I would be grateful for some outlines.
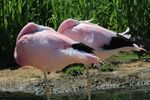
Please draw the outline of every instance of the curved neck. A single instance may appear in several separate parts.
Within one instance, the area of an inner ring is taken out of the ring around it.
[[[38,27],[37,24],[36,24],[32,22],[29,23],[23,27],[23,28],[20,32],[17,38],[18,41],[23,35],[30,34],[36,31]]]
[[[63,22],[62,22],[57,31],[60,33],[64,33],[65,30],[66,32],[66,30],[75,26],[79,24],[80,23],[76,20],[72,19],[68,19],[66,20]]]

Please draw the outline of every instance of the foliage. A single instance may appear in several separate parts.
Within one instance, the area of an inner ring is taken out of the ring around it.
[[[141,36],[150,37],[149,33],[150,29],[150,13],[149,15],[150,9],[150,0],[141,0],[143,1],[137,0],[85,0],[0,0],[0,41],[1,39],[0,46],[0,65],[4,66],[4,65],[8,66],[8,64],[12,64],[14,61],[13,55],[13,51],[15,46],[15,42],[17,35],[23,26],[29,22],[32,21],[36,23],[49,26],[55,29],[57,29],[60,23],[64,20],[68,18],[74,18],[79,20],[94,19],[94,23],[96,23],[106,28],[108,28],[118,32],[125,31],[126,27],[130,27],[131,31],[131,34],[137,36],[137,35]]]
[[[142,61],[142,59],[147,60],[149,60],[150,56],[150,54],[145,53],[147,54],[145,55],[144,53],[144,56],[140,56],[140,59],[139,60],[139,56],[138,54],[134,52],[129,52],[131,53],[127,52],[121,52],[116,55],[114,55],[107,59],[106,60],[104,64],[100,66],[100,70],[105,72],[108,71],[112,71],[117,70],[115,69],[119,67],[119,64],[126,63],[128,63],[134,61],[140,60],[141,59]]]
[[[82,75],[84,71],[84,67],[80,66],[73,66],[69,68],[65,71],[63,72],[67,75],[74,76]]]
[[[108,63],[106,63],[100,66],[100,70],[103,72],[114,71],[117,66],[112,65],[114,64]]]
[[[111,58],[106,59],[105,63],[104,64],[99,66],[100,71],[105,72],[110,72],[116,70],[117,67],[118,69],[119,65],[119,64],[128,63],[132,61],[140,60],[137,54],[133,52],[121,52],[117,54],[110,57]],[[84,66],[85,65],[79,64],[73,64],[70,66],[65,68],[63,71],[66,75],[75,76],[80,75],[85,71]],[[148,54],[144,56],[141,56],[141,60],[144,59],[146,60],[147,58],[149,61],[150,55],[150,54]]]

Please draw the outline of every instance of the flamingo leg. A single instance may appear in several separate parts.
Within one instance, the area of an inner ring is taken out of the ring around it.
[[[91,80],[92,81],[90,77],[89,69],[89,65],[87,68],[86,66],[87,76],[87,82],[88,94],[88,100],[91,100],[91,82],[92,84]]]
[[[48,83],[47,72],[43,72],[44,75],[44,79],[46,83],[46,89],[45,93],[47,98],[47,100],[50,100],[50,91],[48,87]]]

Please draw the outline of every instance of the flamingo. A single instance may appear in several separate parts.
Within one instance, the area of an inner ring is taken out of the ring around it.
[[[120,51],[133,51],[131,50],[140,51],[146,51],[146,50],[140,47],[136,44],[131,41],[130,39],[131,35],[125,34],[129,32],[129,28],[124,32],[120,33],[114,32],[105,28],[102,27],[90,22],[91,20],[84,21],[80,21],[73,19],[68,19],[64,21],[60,24],[60,25],[57,31],[70,38],[76,41],[78,41],[87,45],[95,49],[94,53],[99,57],[101,61],[103,61],[112,55],[117,53]]]
[[[16,46],[14,52],[14,57],[17,63],[23,66],[24,65],[31,65],[36,67],[42,71],[44,75],[44,79],[47,83],[47,72],[57,71],[61,70],[66,66],[70,64],[77,63],[82,63],[86,65],[93,63],[99,64],[99,59],[98,57],[94,55],[94,49],[82,43],[78,42],[75,41],[57,32],[53,29],[52,28],[36,24],[32,22],[31,22],[26,25],[23,28],[18,35],[17,39],[16,40]],[[46,91],[47,99],[50,100],[49,89],[48,90],[48,85],[46,82]]]
[[[146,50],[142,48],[135,44],[131,41],[130,40],[131,35],[125,34],[129,32],[129,28],[124,32],[120,33],[114,32],[112,31],[97,25],[98,24],[91,23],[91,20],[84,21],[80,21],[73,19],[68,19],[64,21],[60,24],[60,25],[57,31],[70,38],[76,41],[78,41],[87,45],[95,49],[94,53],[98,56],[101,61],[103,61],[112,55],[117,53],[120,51],[133,51],[131,50],[139,51],[143,51],[145,52]],[[91,95],[89,91],[89,100],[91,100]],[[89,88],[91,87],[90,85]]]

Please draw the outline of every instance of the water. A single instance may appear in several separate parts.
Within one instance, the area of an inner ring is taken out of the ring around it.
[[[92,100],[150,100],[150,88],[146,89],[148,88],[139,88],[141,89],[131,90],[126,90],[120,89],[122,90],[117,89],[119,90],[112,90],[102,91],[96,92],[92,94]],[[46,97],[42,96],[37,96],[33,94],[16,93],[2,92],[0,92],[0,100],[46,100]],[[51,100],[87,100],[87,98],[86,93],[82,93],[80,94],[71,94],[67,95],[69,94],[59,95],[53,95],[51,96]]]

